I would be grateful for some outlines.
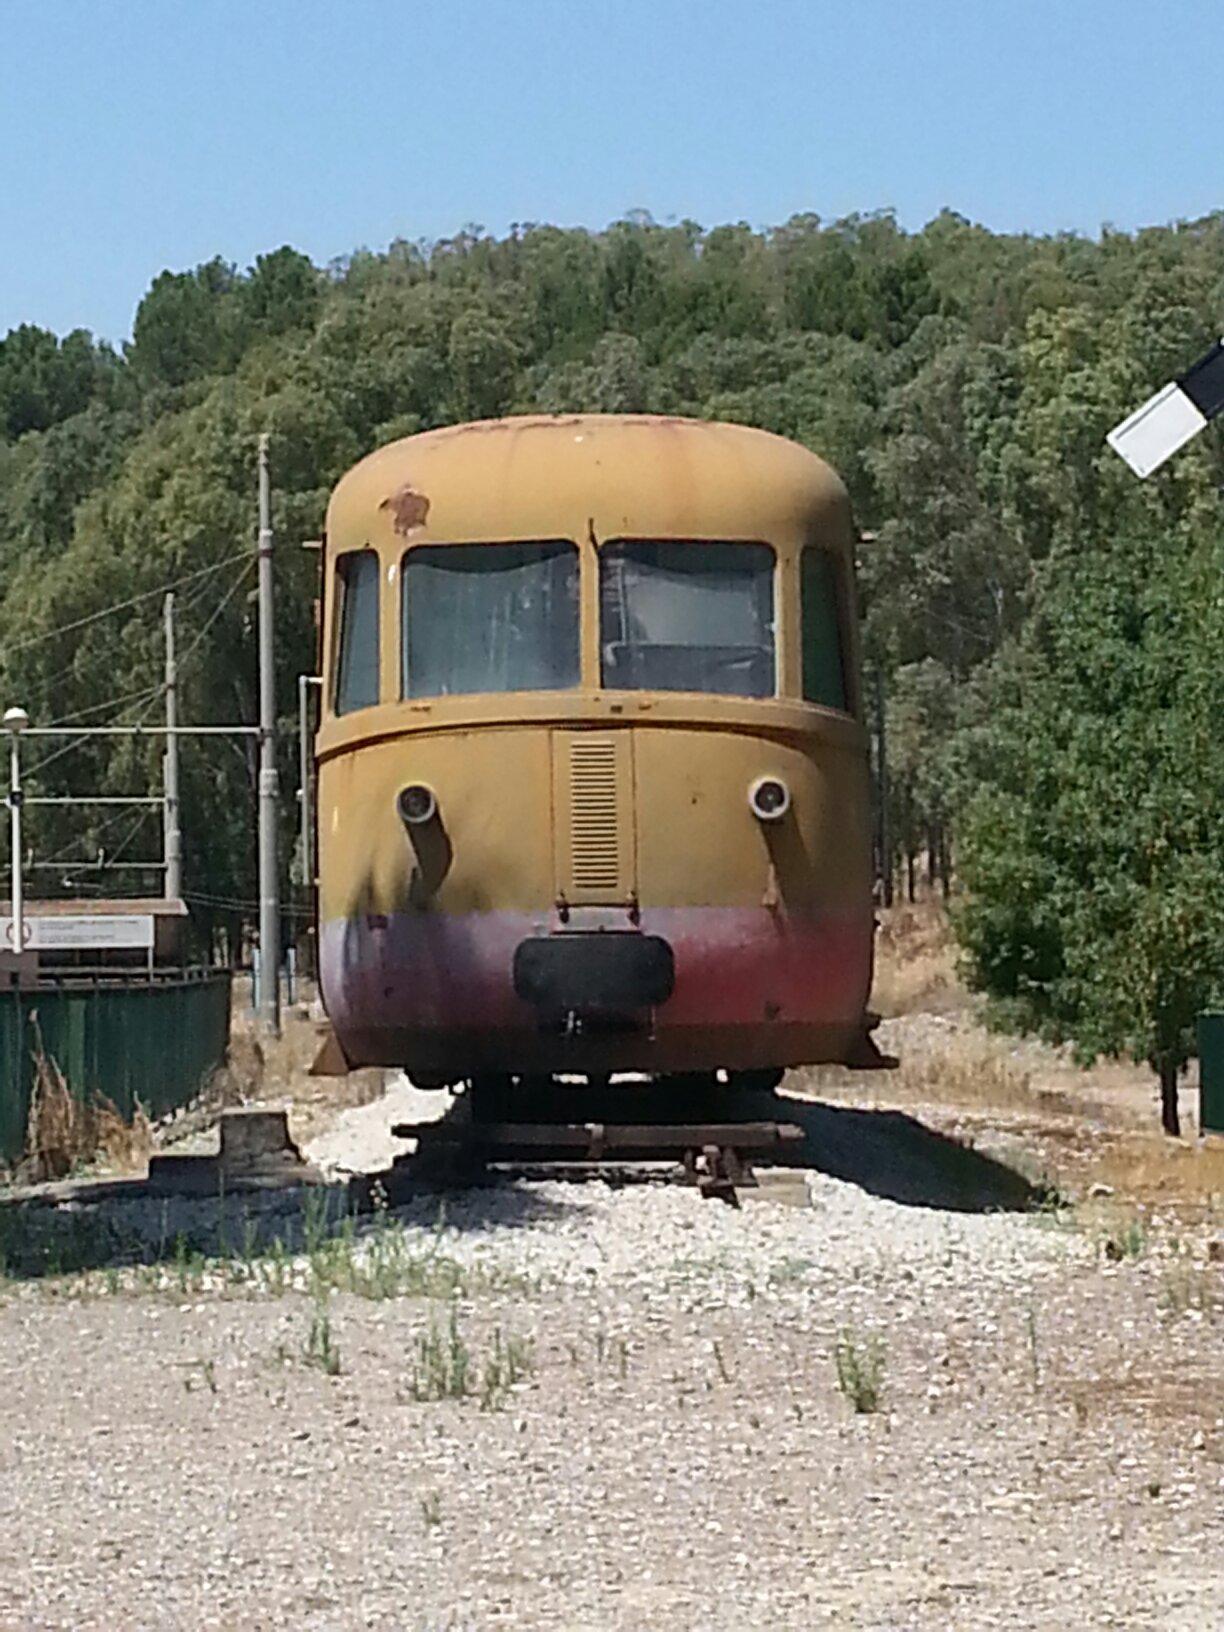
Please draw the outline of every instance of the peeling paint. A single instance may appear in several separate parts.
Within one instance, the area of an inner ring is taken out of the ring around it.
[[[428,497],[413,487],[411,483],[405,483],[379,505],[380,510],[391,510],[394,529],[397,534],[404,536],[425,523],[430,507],[430,501]]]

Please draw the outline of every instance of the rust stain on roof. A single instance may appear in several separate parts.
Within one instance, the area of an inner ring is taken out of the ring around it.
[[[411,483],[405,483],[380,503],[379,510],[391,510],[394,529],[397,534],[404,536],[425,523],[430,507],[430,500],[426,495],[413,487]]]

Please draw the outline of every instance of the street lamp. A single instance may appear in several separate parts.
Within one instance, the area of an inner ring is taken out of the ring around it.
[[[9,793],[11,852],[11,932],[14,953],[20,954],[24,949],[25,936],[24,919],[22,840],[22,795],[19,745],[21,733],[31,724],[27,712],[19,707],[11,707],[4,714],[2,724],[10,735],[10,788]]]

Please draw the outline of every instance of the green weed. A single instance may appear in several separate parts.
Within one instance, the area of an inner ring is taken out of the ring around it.
[[[835,1345],[834,1356],[838,1387],[858,1414],[874,1413],[879,1407],[883,1382],[885,1353],[882,1340],[875,1334],[861,1340],[848,1325],[839,1332]]]
[[[483,1410],[499,1409],[514,1386],[528,1374],[533,1364],[531,1346],[526,1340],[511,1336],[505,1337],[498,1326],[493,1333],[492,1353],[485,1359],[481,1372],[479,1392],[480,1405]]]
[[[1126,1260],[1136,1260],[1143,1255],[1147,1247],[1147,1236],[1141,1221],[1133,1217],[1122,1227],[1106,1236],[1102,1245],[1103,1254],[1108,1261],[1115,1262]]]
[[[306,1362],[317,1367],[329,1376],[339,1375],[341,1368],[340,1350],[333,1334],[326,1291],[316,1291],[313,1301],[311,1322],[304,1352]]]
[[[447,1320],[440,1325],[432,1308],[427,1329],[417,1337],[408,1377],[408,1392],[417,1401],[435,1401],[448,1398],[462,1398],[468,1393],[471,1371],[471,1355],[459,1329],[457,1304],[451,1301]]]
[[[439,1320],[435,1308],[431,1308],[427,1329],[417,1337],[409,1368],[406,1391],[413,1400],[424,1402],[475,1397],[484,1411],[498,1409],[514,1386],[529,1374],[533,1366],[533,1352],[527,1340],[505,1335],[499,1325],[492,1333],[490,1352],[478,1364],[460,1328],[457,1302],[451,1300],[444,1320]]]
[[[1160,1308],[1175,1317],[1194,1312],[1210,1317],[1224,1307],[1224,1286],[1219,1275],[1193,1263],[1179,1262],[1167,1269],[1162,1277],[1159,1295]]]

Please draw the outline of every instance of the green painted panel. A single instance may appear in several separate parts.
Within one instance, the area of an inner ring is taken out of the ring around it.
[[[1224,1013],[1208,1012],[1198,1016],[1198,1046],[1200,1081],[1200,1132],[1224,1133]]]
[[[230,1031],[231,979],[229,971],[211,970],[134,986],[105,982],[43,987],[35,991],[0,992],[0,1160],[14,1162],[23,1152],[34,1073],[34,1055],[39,1044],[59,1066],[74,1094],[83,1098],[96,1093],[110,1098],[128,1119],[139,1102],[153,1119],[193,1099],[225,1056]]]

